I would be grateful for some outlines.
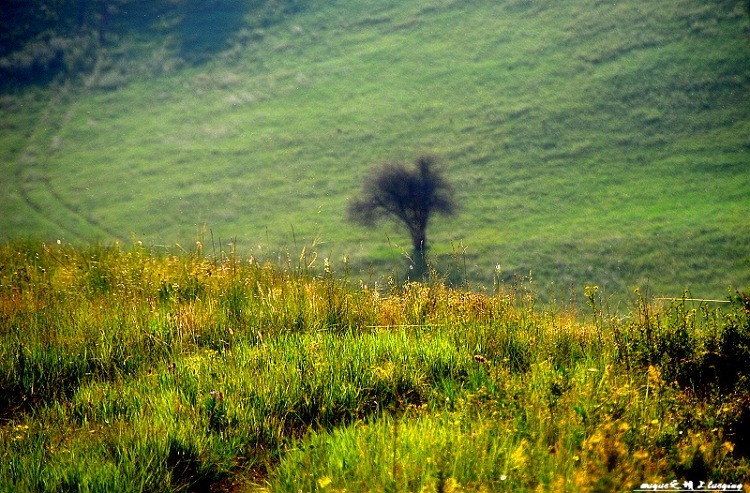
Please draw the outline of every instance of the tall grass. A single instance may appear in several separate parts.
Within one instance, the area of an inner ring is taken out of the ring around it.
[[[475,293],[446,287],[438,278],[426,283],[392,283],[381,289],[354,283],[311,249],[278,265],[196,247],[177,253],[151,250],[140,244],[80,247],[28,244],[2,244],[0,253],[0,489],[18,491],[186,491],[263,489],[273,491],[607,491],[636,489],[641,483],[683,480],[743,483],[750,473],[750,450],[743,438],[750,415],[750,325],[746,297],[722,309],[681,300],[661,305],[642,296],[628,317],[607,313],[595,289],[589,289],[590,311],[538,306],[528,285],[497,285],[494,293]]]

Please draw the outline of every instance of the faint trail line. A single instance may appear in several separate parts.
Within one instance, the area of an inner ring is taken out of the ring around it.
[[[41,138],[41,134],[50,120],[53,110],[57,108],[69,91],[71,81],[67,80],[57,93],[55,97],[50,100],[37,121],[27,140],[26,144],[17,161],[15,169],[15,177],[18,187],[20,197],[24,204],[39,215],[52,222],[58,227],[75,238],[79,237],[76,232],[58,221],[52,219],[49,215],[44,213],[44,207],[33,199],[30,191],[32,187],[30,182],[25,175],[31,168],[39,169],[39,150],[35,143]]]
[[[88,225],[97,229],[113,238],[118,238],[117,234],[99,221],[88,215],[79,211],[78,207],[69,203],[52,187],[48,178],[45,183],[51,195],[63,205],[68,211],[88,224]],[[89,93],[99,77],[103,60],[102,52],[100,51],[91,74],[84,81],[82,95]],[[75,104],[71,104],[68,110],[63,117],[58,132],[65,123],[71,120],[75,110]]]
[[[677,301],[693,301],[697,302],[716,303],[731,303],[731,301],[727,300],[702,299],[698,298],[690,298],[664,297],[655,298],[656,300]]]
[[[43,111],[28,139],[26,145],[17,162],[15,175],[21,199],[28,207],[74,238],[83,239],[75,223],[79,222],[92,229],[112,238],[118,238],[117,234],[97,220],[79,211],[79,208],[68,201],[53,187],[47,172],[46,164],[49,144],[43,144],[41,141],[45,133],[58,134],[65,124],[74,115],[75,105],[70,103],[67,111],[57,122],[53,122],[54,111],[62,108],[68,98],[74,90],[70,79],[66,79],[65,83]],[[56,204],[42,204],[31,195],[35,188],[33,184],[35,180]],[[100,55],[91,74],[83,83],[83,94],[87,93],[98,77],[102,59]],[[55,207],[64,210],[67,216],[71,216],[70,221],[44,212]],[[28,173],[35,171],[39,176],[28,177]]]

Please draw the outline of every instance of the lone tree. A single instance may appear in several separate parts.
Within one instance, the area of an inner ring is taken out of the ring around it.
[[[349,207],[349,218],[361,224],[372,227],[381,217],[395,218],[406,226],[411,236],[413,248],[419,262],[423,263],[427,245],[426,231],[430,217],[434,213],[449,215],[454,214],[456,207],[453,190],[438,168],[436,158],[430,155],[423,155],[416,159],[414,168],[407,168],[403,163],[390,163],[374,168],[364,183],[361,197],[353,201]]]

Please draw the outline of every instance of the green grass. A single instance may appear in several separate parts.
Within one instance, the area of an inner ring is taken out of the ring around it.
[[[587,311],[557,305],[541,308],[529,284],[497,285],[493,294],[445,288],[444,282],[392,284],[381,290],[356,285],[343,273],[309,265],[316,252],[308,249],[282,267],[233,255],[215,257],[200,250],[177,254],[153,251],[137,243],[130,247],[76,247],[14,243],[0,246],[0,485],[1,491],[478,491],[625,491],[650,483],[689,480],[742,484],[750,473],[750,449],[743,439],[750,415],[748,387],[750,330],[747,293],[727,306],[679,300],[668,304],[641,297],[626,316],[609,313],[596,288],[586,289]]]
[[[426,150],[443,157],[463,210],[454,220],[437,219],[428,231],[437,268],[446,271],[459,247],[466,267],[451,275],[478,288],[491,285],[497,264],[505,281],[532,273],[544,299],[560,298],[594,283],[623,302],[637,285],[668,296],[726,297],[728,286],[745,287],[750,281],[743,263],[750,245],[748,182],[750,60],[748,11],[741,2],[683,0],[669,5],[632,0],[613,5],[592,0],[571,0],[545,5],[529,2],[358,2],[312,5],[261,30],[247,24],[227,38],[224,51],[210,38],[212,57],[201,64],[182,59],[167,21],[152,35],[123,36],[102,56],[96,70],[68,88],[28,89],[4,96],[2,134],[3,216],[0,222],[3,237],[73,242],[124,240],[134,234],[149,245],[188,245],[208,237],[234,239],[241,253],[274,260],[313,242],[333,260],[348,255],[351,274],[367,280],[405,271],[401,252],[409,243],[405,232],[391,223],[369,232],[346,221],[346,206],[371,165],[390,159],[410,160]]]

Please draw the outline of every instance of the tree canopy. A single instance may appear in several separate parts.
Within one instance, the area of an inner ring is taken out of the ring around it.
[[[448,215],[455,213],[456,207],[453,188],[437,165],[437,159],[431,155],[422,155],[416,159],[413,167],[408,167],[402,163],[394,162],[384,164],[373,169],[363,183],[362,194],[351,202],[348,210],[350,219],[367,226],[373,226],[379,219],[387,217],[398,220],[406,226],[411,237],[413,250],[422,257],[427,247],[426,229],[433,213]]]

